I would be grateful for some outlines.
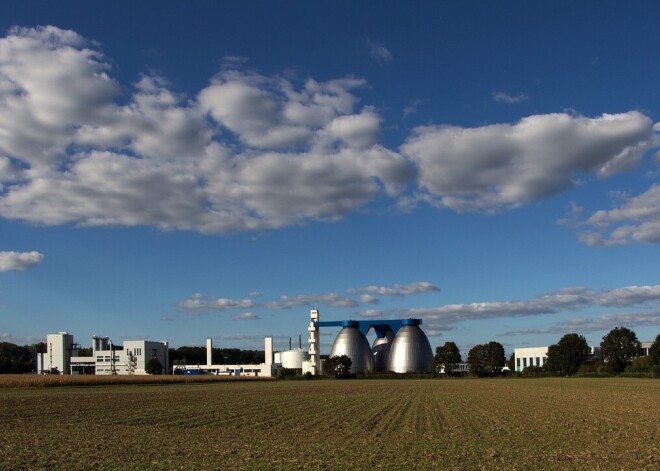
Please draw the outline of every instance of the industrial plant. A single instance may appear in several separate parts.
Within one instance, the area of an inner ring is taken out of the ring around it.
[[[298,348],[277,352],[273,352],[273,337],[264,337],[264,363],[245,365],[214,364],[212,360],[213,343],[211,338],[206,339],[207,364],[181,365],[172,365],[172,374],[192,375],[205,374],[243,376],[275,377],[280,368],[300,370],[304,374],[318,375],[322,373],[320,345],[320,329],[327,327],[342,327],[332,345],[329,357],[345,355],[351,359],[351,373],[392,371],[396,373],[429,372],[433,371],[433,353],[428,339],[420,327],[422,319],[320,321],[318,310],[314,309],[310,311],[309,336],[309,348],[304,350],[300,339]],[[146,364],[152,358],[157,358],[166,372],[170,370],[168,342],[140,341],[125,341],[123,347],[114,347],[108,337],[92,337],[92,356],[79,356],[80,346],[74,342],[73,335],[66,332],[47,335],[46,352],[36,354],[35,364],[37,373],[66,374],[126,375],[133,374],[146,374]],[[373,330],[377,336],[372,345],[368,344],[367,335]]]

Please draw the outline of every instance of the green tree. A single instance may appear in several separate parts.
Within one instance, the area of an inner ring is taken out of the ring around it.
[[[660,335],[657,335],[655,340],[651,346],[649,355],[652,360],[654,365],[659,366],[660,366]]]
[[[652,359],[648,356],[644,356],[642,357],[638,357],[633,360],[632,364],[625,368],[625,373],[630,373],[641,374],[639,373],[647,374],[652,372],[654,365]]]
[[[586,338],[576,333],[571,333],[563,336],[557,344],[551,345],[548,349],[548,353],[547,362],[545,366],[548,371],[556,375],[564,376],[568,375],[571,376],[577,373],[581,365],[588,360],[590,351]]]
[[[442,371],[447,374],[451,374],[456,370],[458,365],[462,360],[460,350],[454,342],[445,342],[444,346],[438,346],[436,349],[436,353],[434,359],[434,370],[439,372]]]
[[[503,367],[505,366],[506,360],[504,348],[499,342],[492,341],[485,345],[485,369],[488,374],[496,376],[500,374]]]
[[[601,352],[607,372],[617,374],[623,372],[626,366],[630,365],[637,356],[641,345],[634,331],[624,327],[616,327],[603,337],[601,345]]]
[[[478,344],[471,348],[468,353],[467,364],[468,362],[468,368],[471,375],[484,376],[486,372],[485,364],[486,362],[486,349],[484,345]]]
[[[147,374],[154,375],[159,375],[163,373],[163,366],[157,357],[152,357],[147,363],[145,367],[145,371]]]
[[[34,371],[34,346],[21,346],[6,342],[0,342],[0,373],[25,373]]]
[[[350,369],[352,364],[352,360],[346,355],[342,355],[340,356],[334,356],[327,359],[324,362],[323,370],[325,374],[339,378],[345,378],[350,377]]]

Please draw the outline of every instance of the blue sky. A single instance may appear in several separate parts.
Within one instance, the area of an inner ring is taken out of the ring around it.
[[[564,333],[578,332],[595,345],[613,327],[623,325],[636,331],[640,340],[653,340],[660,329],[660,282],[657,269],[660,229],[658,56],[660,8],[653,1],[621,6],[616,2],[412,2],[138,2],[80,2],[6,2],[0,20],[0,340],[31,344],[56,331],[71,331],[84,346],[95,333],[115,340],[145,338],[170,341],[174,345],[202,345],[208,336],[219,346],[262,348],[264,335],[274,335],[277,349],[306,332],[310,307],[318,307],[324,320],[420,317],[433,346],[454,340],[465,353],[475,344],[496,340],[506,347],[555,344]],[[329,349],[335,332],[322,332],[324,349]]]

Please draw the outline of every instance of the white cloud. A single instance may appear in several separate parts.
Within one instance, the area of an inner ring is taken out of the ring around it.
[[[579,238],[588,245],[597,246],[612,246],[625,245],[633,242],[660,243],[660,185],[653,184],[648,190],[635,197],[627,197],[616,207],[610,210],[599,210],[582,222],[583,225],[591,226],[591,230],[579,233]]]
[[[501,91],[499,92],[493,92],[492,97],[495,102],[510,104],[516,104],[521,103],[528,100],[529,96],[527,94],[523,94],[511,95]]]
[[[354,305],[354,301],[344,298],[337,293],[323,293],[321,294],[305,294],[290,296],[285,295],[281,296],[275,301],[271,301],[264,304],[264,307],[271,309],[289,309],[298,306],[311,306],[320,303],[325,303],[332,307],[351,307]]]
[[[178,304],[178,307],[183,310],[192,313],[204,314],[211,310],[216,310],[220,311],[234,309],[242,309],[251,308],[255,306],[254,302],[250,299],[217,298],[200,294],[195,294]]]
[[[419,198],[439,207],[447,207],[459,211],[472,211],[489,212],[511,208],[552,195],[574,184],[575,178],[583,173],[603,177],[632,168],[655,142],[651,119],[635,111],[627,113],[590,118],[560,114],[530,116],[513,125],[502,124],[473,128],[463,128],[452,126],[429,126],[417,128],[400,149],[418,166],[418,184],[423,191]]]
[[[331,135],[339,139],[353,147],[364,149],[374,145],[378,136],[380,124],[380,117],[371,109],[367,108],[357,115],[343,116],[337,117],[325,127]]]
[[[398,198],[400,207],[410,209],[419,201],[460,211],[490,212],[511,208],[557,193],[584,173],[604,177],[633,167],[654,141],[650,119],[637,112],[591,118],[561,114],[530,116],[513,125],[502,124],[470,129],[447,126],[418,127],[401,148],[407,156],[377,144],[382,118],[372,106],[358,106],[356,91],[367,84],[363,79],[348,77],[322,82],[311,79],[300,81],[238,69],[243,61],[230,60],[194,98],[175,93],[165,78],[144,74],[131,88],[112,79],[112,65],[94,43],[73,32],[52,27],[12,29],[0,44],[0,217],[47,225],[120,226],[148,225],[166,230],[189,230],[207,233],[272,229],[315,221],[335,221],[381,197]],[[590,244],[613,245],[635,240],[659,241],[656,186],[617,209],[593,217],[594,231],[580,236]],[[416,179],[418,192],[404,194]],[[613,228],[610,234],[599,232],[608,224]]]
[[[440,288],[429,282],[416,282],[406,285],[400,284],[396,284],[390,287],[372,285],[361,288],[353,288],[346,290],[350,293],[361,293],[374,295],[374,294],[390,296],[405,296],[428,292],[435,292],[440,291]]]
[[[605,306],[614,306],[618,307],[627,306],[631,306],[651,302],[660,302],[660,284],[653,286],[630,286],[611,290],[604,293],[597,297],[596,303]]]
[[[33,267],[41,263],[44,259],[44,255],[36,251],[24,252],[5,251],[0,253],[0,272],[15,271],[22,271]]]
[[[370,39],[366,39],[366,44],[369,54],[373,60],[379,64],[383,65],[391,63],[393,60],[393,56],[389,50],[382,44]]]
[[[595,291],[580,287],[568,288],[543,294],[529,300],[496,301],[446,305],[434,307],[403,309],[398,314],[409,317],[425,319],[425,324],[434,329],[449,329],[454,323],[470,320],[474,320],[555,314],[570,311],[575,311],[591,306],[597,306],[618,308],[660,303],[660,285],[652,286],[631,286],[607,290]]]
[[[563,334],[575,332],[586,333],[601,331],[608,331],[618,326],[625,326],[629,328],[652,326],[660,326],[660,311],[652,311],[650,312],[628,313],[608,315],[600,315],[593,317],[584,317],[576,318],[556,324],[547,328],[529,329],[516,329],[501,333],[500,336],[542,334]]]
[[[0,216],[48,225],[70,223],[84,226],[117,225],[121,226],[150,225],[163,229],[181,229],[212,233],[276,228],[318,220],[335,220],[383,195],[397,196],[410,182],[412,171],[404,156],[376,145],[381,118],[370,106],[355,113],[357,98],[352,92],[365,85],[365,80],[349,77],[320,83],[310,78],[300,85],[285,78],[232,69],[241,63],[232,60],[193,100],[176,94],[161,76],[142,75],[122,104],[117,103],[122,86],[109,76],[112,66],[93,43],[71,31],[50,27],[14,29],[0,41],[0,130],[0,185]]]

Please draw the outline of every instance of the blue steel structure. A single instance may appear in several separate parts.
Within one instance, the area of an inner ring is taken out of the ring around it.
[[[348,320],[336,321],[318,321],[314,322],[314,327],[357,327],[365,336],[368,334],[369,330],[373,328],[378,338],[382,338],[386,336],[387,332],[390,331],[396,334],[403,325],[418,326],[422,324],[422,319],[410,319],[382,320],[375,319],[363,321]]]

